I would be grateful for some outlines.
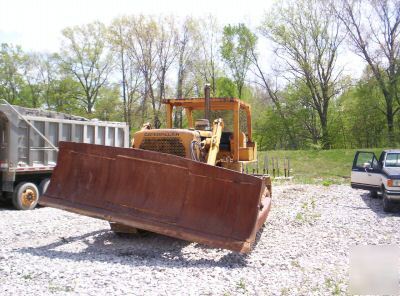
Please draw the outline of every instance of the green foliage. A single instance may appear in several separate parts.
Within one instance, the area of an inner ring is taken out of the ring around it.
[[[253,127],[254,137],[257,143],[260,150],[283,149],[288,148],[288,141],[287,136],[284,132],[284,125],[280,116],[276,113],[272,107],[267,107],[262,113],[259,120],[255,121]]]
[[[331,102],[342,87],[342,79],[337,65],[338,49],[344,38],[340,31],[341,22],[326,8],[330,5],[316,0],[298,0],[294,1],[282,1],[277,4],[266,17],[260,28],[263,35],[272,42],[278,58],[285,67],[286,77],[292,85],[299,86],[305,90],[306,96],[302,96],[298,102],[308,109],[304,113],[310,117],[315,115],[318,122],[310,122],[303,116],[305,127],[310,133],[314,145],[319,141],[324,149],[328,149],[332,146],[329,131],[329,106]]]
[[[22,51],[21,47],[5,44],[1,44],[0,51],[0,98],[5,99],[9,102],[15,104],[22,104],[26,105],[24,101],[20,99],[20,96],[26,86],[24,79],[23,72],[23,67],[26,60],[26,55]]]
[[[230,79],[226,77],[220,77],[216,79],[216,97],[229,97],[231,98],[238,97],[238,95],[236,87],[233,81]]]
[[[334,142],[337,147],[367,147],[374,147],[385,146],[388,144],[387,139],[387,128],[385,120],[384,107],[384,100],[382,95],[376,84],[375,80],[370,79],[358,82],[356,86],[349,89],[343,94],[335,105],[334,116],[334,120],[331,126],[333,130],[331,134],[335,137]]]
[[[389,146],[388,140],[384,98],[374,78],[365,77],[352,87],[348,87],[341,96],[332,101],[329,107],[328,132],[330,139],[330,148],[368,148]],[[260,150],[281,149],[291,149],[289,136],[287,132],[287,127],[294,133],[293,139],[297,149],[308,149],[319,150],[323,148],[321,137],[321,125],[316,111],[310,105],[311,96],[308,90],[300,80],[288,85],[280,94],[281,99],[281,111],[285,116],[285,121],[278,113],[274,105],[264,105],[261,111],[255,110],[259,115],[254,118],[254,132]],[[395,116],[396,128],[395,133],[396,139],[400,139],[400,117]]]
[[[329,180],[323,180],[322,185],[326,187],[328,187],[333,184],[333,181],[328,179]]]
[[[99,22],[95,22],[85,25],[65,28],[62,32],[64,38],[63,42],[63,46],[58,57],[63,71],[79,83],[81,91],[77,94],[82,106],[88,114],[91,114],[101,88],[106,85],[108,76],[112,68],[112,57],[110,53],[107,49],[106,38],[106,29],[105,25]]]
[[[278,112],[275,105],[266,105],[262,106],[263,111],[263,115],[256,117],[254,130],[255,136],[259,143],[260,150],[277,149],[292,149],[293,143],[296,148],[305,149],[319,149],[322,147],[320,130],[321,128],[317,112],[310,105],[311,96],[308,89],[304,85],[303,81],[298,81],[289,85],[282,91],[278,94],[281,98],[280,107],[280,111],[284,117]],[[288,130],[292,132],[292,138],[289,137]]]
[[[257,39],[256,35],[251,32],[244,24],[239,24],[235,26],[229,25],[224,27],[223,32],[222,44],[220,49],[222,58],[228,66],[231,72],[237,88],[238,96],[242,98],[242,91],[246,75],[251,63],[250,56],[256,45]]]
[[[118,88],[103,88],[100,93],[97,101],[95,107],[94,117],[104,121],[123,121],[123,111],[122,113],[123,107],[122,102],[119,98],[119,92]]]

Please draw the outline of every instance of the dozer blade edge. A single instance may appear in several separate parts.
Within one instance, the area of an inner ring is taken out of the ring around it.
[[[271,201],[264,179],[213,166],[176,156],[138,149],[110,147],[98,145],[67,142],[61,142],[57,165],[52,175],[50,185],[41,200],[42,205],[53,207],[138,228],[185,240],[201,243],[211,246],[245,253],[250,251],[258,230],[264,224],[270,208]]]

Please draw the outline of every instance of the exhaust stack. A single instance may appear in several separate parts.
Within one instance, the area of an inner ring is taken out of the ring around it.
[[[210,98],[210,84],[205,84],[204,91],[205,97],[205,101],[204,118],[206,119],[210,122],[211,113]]]

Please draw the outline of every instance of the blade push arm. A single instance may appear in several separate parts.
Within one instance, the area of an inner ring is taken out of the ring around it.
[[[209,150],[207,160],[207,164],[211,165],[215,165],[218,152],[219,152],[219,148],[222,132],[224,125],[223,120],[220,118],[213,121],[212,137],[206,141],[210,141],[209,146]]]

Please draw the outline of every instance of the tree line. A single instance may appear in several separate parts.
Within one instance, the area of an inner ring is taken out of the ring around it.
[[[267,13],[257,28],[251,29],[243,23],[220,26],[217,19],[211,16],[205,18],[131,15],[116,18],[108,25],[98,22],[66,28],[61,32],[62,42],[57,53],[26,52],[19,46],[3,43],[0,49],[0,96],[13,104],[70,113],[103,120],[126,121],[133,132],[149,120],[156,129],[163,126],[165,117],[162,100],[166,98],[202,97],[204,83],[210,83],[212,97],[238,97],[252,104],[255,137],[261,149],[317,149],[394,146],[399,142],[400,130],[399,112],[400,108],[399,81],[400,45],[399,41],[400,3],[395,0],[336,0],[326,1],[310,0],[284,1],[279,2]],[[345,73],[350,51],[362,58],[362,77],[357,79]],[[174,111],[174,127],[188,126],[182,109]]]

